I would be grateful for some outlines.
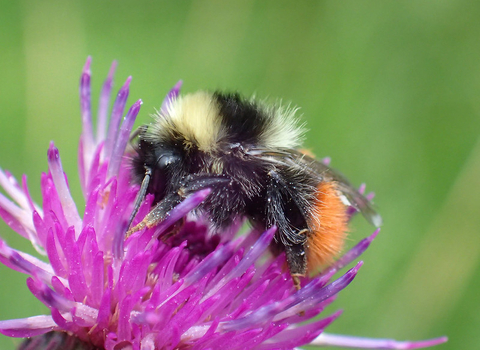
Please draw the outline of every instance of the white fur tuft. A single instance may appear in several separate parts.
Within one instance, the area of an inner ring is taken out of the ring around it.
[[[281,101],[278,101],[274,104],[270,105],[263,101],[258,102],[270,118],[270,126],[261,137],[264,145],[269,148],[297,148],[302,144],[306,130],[304,124],[300,124],[299,119],[296,115],[296,112],[300,109],[297,107],[291,107],[291,105],[282,106]]]

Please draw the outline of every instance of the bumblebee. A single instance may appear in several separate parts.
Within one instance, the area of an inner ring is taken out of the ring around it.
[[[303,138],[304,130],[295,116],[296,109],[283,106],[279,103],[271,104],[254,99],[244,99],[239,94],[218,92],[197,92],[189,95],[172,97],[157,114],[153,123],[140,128],[134,144],[136,150],[132,162],[134,180],[141,185],[130,221],[129,227],[146,193],[153,194],[155,204],[148,215],[137,225],[129,229],[127,236],[145,227],[153,227],[163,220],[174,207],[190,194],[201,189],[210,188],[211,192],[204,202],[199,206],[198,211],[208,217],[213,229],[219,231],[229,226],[238,218],[247,218],[253,226],[266,229],[276,225],[277,229],[272,249],[276,252],[285,251],[288,268],[296,287],[300,288],[300,277],[317,270],[332,261],[342,248],[347,231],[348,207],[352,206],[361,212],[369,222],[376,226],[381,225],[381,218],[374,210],[369,201],[342,176],[323,163],[299,150]]]

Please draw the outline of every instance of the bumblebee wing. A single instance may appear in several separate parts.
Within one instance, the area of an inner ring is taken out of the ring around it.
[[[382,218],[374,209],[371,202],[354,187],[349,182],[342,174],[323,163],[295,149],[280,149],[276,150],[266,149],[254,149],[252,154],[259,156],[274,163],[279,163],[291,166],[298,167],[300,171],[305,171],[310,172],[312,176],[317,176],[319,181],[336,181],[338,190],[341,192],[346,203],[362,213],[368,222],[377,227],[382,226]]]

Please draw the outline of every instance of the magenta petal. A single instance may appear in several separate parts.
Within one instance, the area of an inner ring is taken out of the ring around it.
[[[93,273],[91,279],[90,289],[91,299],[92,306],[97,307],[99,306],[102,297],[104,285],[104,273],[96,273],[102,270],[104,266],[103,252],[100,251],[96,253],[93,261],[92,268]]]
[[[99,248],[104,251],[105,246],[103,246],[104,240],[104,236],[110,227],[112,214],[117,208],[118,201],[117,198],[117,182],[116,178],[112,178],[109,187],[110,191],[108,196],[108,200],[106,204],[106,207],[103,213],[103,221],[101,218],[99,221],[99,228],[97,232],[99,232],[98,238]],[[104,187],[101,191],[105,191]],[[132,194],[133,197],[136,194]]]
[[[265,345],[259,347],[259,349],[275,349],[279,347],[284,347],[293,348],[305,344],[309,344],[314,339],[328,326],[340,316],[341,312],[339,311],[328,317],[314,322],[286,329],[281,332],[267,341]]]
[[[317,288],[320,280],[318,279],[313,281],[286,299],[267,305],[253,312],[249,315],[232,321],[226,321],[221,326],[224,331],[246,329],[261,326],[263,323],[272,318],[277,314],[292,307],[300,303],[304,300],[310,299],[313,302],[319,303],[337,293],[348,285],[352,281],[361,265],[360,262],[357,266],[348,271],[345,275],[341,277],[337,280],[319,290]]]
[[[69,226],[65,218],[61,202],[59,198],[58,194],[50,174],[43,173],[41,177],[41,185],[43,201],[43,206],[44,212],[43,219],[47,227],[51,227],[55,225],[55,224],[59,224],[66,229]]]
[[[28,198],[21,187],[18,184],[16,180],[12,175],[7,172],[3,172],[0,167],[0,188],[3,188],[8,195],[23,209],[28,209],[26,208],[32,209]]]
[[[199,304],[200,299],[200,295],[196,295],[189,298],[187,303],[173,316],[172,320],[167,327],[176,326],[172,329],[172,333],[178,332],[178,339],[177,344],[180,339],[180,335],[197,323],[200,319],[201,315],[204,313],[205,305]],[[173,337],[177,339],[177,336]]]
[[[175,85],[169,92],[162,103],[162,105],[160,109],[160,113],[163,115],[167,115],[169,114],[169,110],[171,107],[174,100],[176,100],[179,94],[181,87],[183,83],[180,79]]]
[[[116,294],[120,300],[124,298],[126,294],[131,294],[135,292],[143,286],[146,278],[147,278],[147,271],[150,264],[150,251],[145,253],[141,253],[134,257],[133,259],[125,261],[120,272],[119,279],[117,285]]]
[[[198,264],[196,268],[189,273],[185,278],[185,284],[189,285],[197,282],[206,275],[220,265],[231,256],[231,251],[232,247],[230,245],[226,245],[215,251]]]
[[[53,276],[51,280],[51,284],[54,291],[61,296],[68,300],[73,301],[74,301],[73,294],[72,296],[71,292],[57,276]]]
[[[24,226],[22,222],[15,216],[11,214],[11,211],[6,210],[1,206],[5,206],[5,204],[7,200],[3,197],[1,193],[0,194],[0,216],[7,225],[13,230],[19,234],[23,237],[28,239],[29,235],[27,230]],[[11,206],[14,206],[13,202]],[[15,211],[17,211],[17,208],[15,208]],[[18,207],[18,211],[20,210]]]
[[[240,293],[233,304],[232,302],[231,309],[234,310],[230,315],[233,320],[243,315],[251,310],[256,309],[261,306],[263,306],[259,300],[264,293],[271,280],[259,280],[247,286],[241,294]]]
[[[117,139],[121,118],[123,114],[128,97],[129,93],[129,87],[132,77],[128,77],[125,83],[119,91],[118,93],[112,109],[111,117],[106,139],[105,140],[105,145],[104,149],[106,157],[110,157],[112,153],[114,145]]]
[[[78,156],[78,160],[79,178],[82,191],[82,192],[85,198],[87,195],[87,165],[87,161],[84,156],[86,152],[82,138],[80,138],[79,143],[77,154]]]
[[[45,248],[46,241],[47,239],[48,229],[39,213],[37,211],[33,211],[32,216],[34,227],[40,242],[42,242],[42,244]]]
[[[354,279],[363,263],[361,260],[355,267],[347,271],[344,275],[323,288],[320,293],[314,290],[317,284],[322,285],[322,278],[318,277],[308,284],[303,288],[297,292],[297,298],[301,298],[302,301],[311,298],[317,299],[317,302],[321,302],[332,296],[336,294],[341,290],[345,288]]]
[[[217,317],[211,324],[210,326],[205,326],[206,330],[208,331],[204,332],[203,336],[199,337],[197,335],[198,340],[193,344],[192,349],[193,350],[195,350],[208,349],[207,344],[212,338],[217,328],[219,323],[219,319]],[[186,337],[189,337],[188,331],[186,334]]]
[[[239,291],[244,290],[251,281],[255,273],[254,269],[252,268],[244,274],[241,278],[239,277],[231,280],[226,284],[213,296],[208,300],[202,303],[207,304],[212,300],[211,304],[205,314],[205,316],[214,314],[218,315],[222,315],[223,311],[235,298]]]
[[[445,337],[436,338],[428,340],[414,342],[404,341],[397,341],[390,339],[376,339],[359,337],[355,337],[323,333],[318,337],[312,341],[311,345],[328,346],[333,346],[357,348],[376,349],[399,349],[403,350],[416,349],[434,346],[440,344],[445,343],[448,339]]]
[[[80,338],[82,338],[86,339],[86,334],[85,330],[74,323],[71,319],[71,315],[68,314],[64,316],[58,310],[54,309],[51,311],[53,320],[56,322],[60,329],[71,333]]]
[[[213,343],[207,344],[213,349],[221,349],[223,344],[229,344],[229,347],[232,349],[242,348],[243,345],[248,343],[250,339],[254,338],[262,332],[262,329],[255,328],[257,329],[249,329],[243,332],[238,333],[230,332],[234,334],[226,334],[226,337],[224,339],[218,338],[216,342],[211,342]]]
[[[108,75],[103,85],[100,97],[99,105],[98,109],[97,128],[97,143],[98,143],[105,139],[106,135],[107,126],[108,118],[108,110],[111,96],[111,92],[113,85],[113,79],[117,64],[117,62],[113,61]]]
[[[251,248],[245,255],[243,259],[239,263],[231,272],[226,278],[235,278],[240,276],[246,271],[248,267],[255,263],[259,258],[268,248],[277,230],[276,226],[273,227],[264,232]]]
[[[103,295],[101,299],[98,316],[97,319],[97,324],[100,329],[107,329],[111,315],[111,290],[107,289]]]
[[[67,312],[74,306],[73,302],[63,297],[49,288],[46,284],[39,281],[35,281],[31,278],[27,278],[27,285],[30,290],[34,296],[51,309],[55,309],[60,311]]]
[[[257,241],[247,253],[241,261],[236,264],[235,268],[231,271],[213,288],[212,288],[207,296],[211,295],[224,285],[228,281],[238,277],[242,275],[246,271],[248,267],[255,263],[255,262],[265,251],[268,247],[272,240],[276,231],[276,227],[274,226],[265,232]]]
[[[24,194],[28,202],[29,209],[33,211],[36,210],[36,207],[30,194],[27,183],[27,177],[24,173],[24,175],[22,175],[22,186]]]
[[[132,189],[118,198],[118,197],[112,200],[112,205],[113,207],[106,223],[106,227],[99,239],[99,248],[103,250],[111,251],[116,258],[121,259],[123,254],[123,249],[120,249],[123,244],[124,236],[127,229],[126,227],[125,211],[129,208],[125,203],[130,203],[135,199],[136,194]]]
[[[85,238],[85,243],[83,247],[82,254],[82,262],[85,268],[84,274],[87,276],[87,274],[90,281],[92,276],[96,274],[96,270],[92,270],[93,263],[96,255],[98,251],[98,244],[96,238],[96,232],[92,226],[88,226],[84,228],[82,234]]]
[[[121,302],[120,307],[118,319],[118,325],[117,336],[119,341],[129,340],[131,339],[130,324],[130,314],[132,305],[131,304],[131,296],[129,295]]]
[[[218,289],[217,284],[221,283],[225,283],[225,278],[235,267],[241,261],[244,254],[244,248],[239,248],[234,254],[232,251],[232,254],[219,270],[209,283],[208,288],[208,292],[206,296],[207,298],[214,293],[214,291]]]
[[[75,203],[72,198],[64,175],[59,153],[57,149],[52,142],[48,152],[48,162],[54,184],[57,190],[61,205],[66,219],[69,225],[73,225],[77,231],[78,235],[80,233],[81,225],[81,220],[78,213]]]
[[[61,253],[62,253],[64,257],[66,255],[64,253],[66,248],[65,233],[61,224],[57,222],[55,222],[54,225],[54,232],[56,240],[56,242],[58,242],[62,250]]]
[[[114,175],[118,174],[121,161],[123,159],[125,148],[129,140],[133,124],[139,112],[142,102],[143,101],[139,100],[132,105],[124,119],[118,135],[115,141],[111,155],[109,165],[107,176],[109,178]]]
[[[76,234],[71,226],[67,231],[65,237],[65,255],[67,259],[69,272],[68,279],[71,290],[75,297],[76,301],[82,301],[87,294],[87,286],[84,275],[83,268],[82,260],[79,248],[74,236]]]
[[[83,130],[82,137],[84,141],[84,146],[88,149],[93,149],[94,145],[93,138],[92,119],[91,106],[91,89],[90,85],[91,73],[90,71],[91,57],[88,57],[84,67],[80,82],[80,103],[82,115],[82,122]]]
[[[190,286],[176,293],[169,297],[161,303],[161,307],[157,308],[154,312],[159,316],[158,321],[153,325],[153,329],[160,330],[165,330],[167,326],[170,327],[169,322],[176,309],[181,305],[183,305],[192,295],[196,290],[195,286]]]
[[[28,274],[37,276],[39,278],[44,281],[49,281],[52,276],[52,272],[50,265],[43,262],[34,257],[22,252],[17,251],[9,247],[4,241],[0,239],[0,261],[5,265],[17,271]]]
[[[204,201],[207,196],[211,193],[211,190],[208,188],[196,192],[190,195],[183,201],[172,210],[164,221],[159,224],[155,231],[153,239],[157,239],[160,234],[162,233],[173,224],[179,220],[184,217],[191,211]],[[153,242],[151,241],[149,246],[145,249],[148,249]]]
[[[104,143],[102,141],[98,146],[93,155],[88,170],[89,171],[85,170],[85,175],[86,179],[85,182],[84,194],[85,198],[88,198],[90,194],[94,189],[100,185],[100,180],[97,178],[104,178],[104,172],[100,169],[106,168],[105,164],[100,165],[101,163],[100,159],[103,148]]]
[[[158,285],[161,289],[165,289],[171,286],[174,276],[174,269],[177,262],[181,254],[183,249],[186,247],[187,243],[185,240],[179,247],[175,247],[170,250],[158,264],[154,271],[154,272],[158,277]]]
[[[97,213],[98,205],[97,206],[99,193],[101,186],[99,185],[89,194],[85,209],[82,227],[85,227],[89,225],[94,225],[94,221]]]
[[[47,315],[41,315],[20,319],[11,319],[13,320],[0,321],[0,333],[7,336],[14,337],[20,337],[25,338],[43,334],[58,328],[57,324],[53,320],[51,316]]]
[[[247,344],[248,344],[250,348],[258,348],[257,344],[263,344],[267,341],[281,332],[286,328],[288,327],[288,324],[280,323],[274,323],[274,322],[264,328],[262,332],[254,338],[249,339]],[[282,344],[283,349],[287,347]],[[297,340],[297,343],[300,343],[300,340]]]
[[[66,278],[67,274],[65,266],[66,261],[63,255],[60,258],[59,252],[56,245],[55,237],[51,228],[47,237],[47,244],[46,249],[49,260],[54,270],[57,275]]]
[[[343,268],[359,257],[370,245],[371,243],[376,237],[380,231],[379,227],[373,234],[366,238],[362,240],[340,258],[332,265],[322,273],[322,275],[331,274],[336,272]]]

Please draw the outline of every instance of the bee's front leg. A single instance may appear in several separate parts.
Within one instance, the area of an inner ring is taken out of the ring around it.
[[[150,228],[155,226],[159,224],[168,214],[174,207],[180,203],[184,199],[177,193],[171,193],[164,197],[160,202],[156,204],[153,208],[144,218],[144,219],[135,226],[129,229],[126,234],[126,239],[132,234],[145,228]]]

